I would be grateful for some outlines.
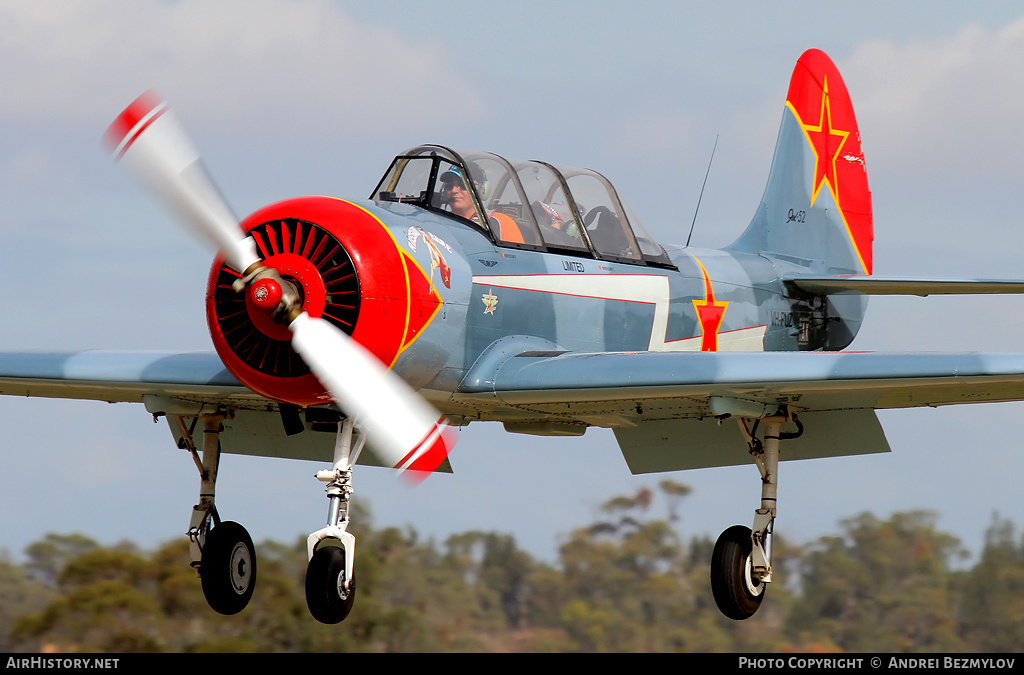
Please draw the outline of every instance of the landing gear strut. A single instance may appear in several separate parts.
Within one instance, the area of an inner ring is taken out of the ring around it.
[[[308,608],[314,618],[324,624],[337,624],[347,618],[353,606],[356,588],[354,574],[355,536],[347,531],[349,520],[349,504],[352,493],[352,469],[365,443],[365,436],[357,431],[351,418],[345,418],[339,425],[332,469],[318,472],[316,478],[326,483],[329,505],[327,526],[309,535],[307,541],[308,563],[305,581],[305,590]]]
[[[242,526],[233,521],[221,521],[215,505],[215,487],[220,456],[219,434],[224,413],[202,415],[204,437],[201,460],[194,444],[191,432],[181,417],[173,418],[188,450],[192,453],[201,477],[199,504],[194,506],[189,531],[192,564],[200,578],[204,594],[210,607],[220,614],[231,615],[241,612],[249,603],[255,588],[257,568],[255,547],[250,536]]]
[[[747,619],[757,611],[765,595],[766,585],[772,581],[771,552],[771,541],[776,513],[778,478],[779,444],[781,440],[797,438],[804,429],[795,416],[781,409],[777,414],[753,421],[753,427],[748,430],[746,420],[740,419],[739,423],[750,453],[761,474],[762,483],[760,508],[756,510],[752,529],[741,526],[733,526],[722,533],[715,545],[711,567],[711,585],[716,604],[727,617],[737,620]],[[785,422],[794,422],[799,431],[791,433],[780,432]],[[759,423],[765,427],[764,441],[759,440],[756,435]]]

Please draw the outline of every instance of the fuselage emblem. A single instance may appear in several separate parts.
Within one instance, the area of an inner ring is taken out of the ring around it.
[[[442,245],[450,254],[452,250],[448,244],[435,235],[417,227],[409,227],[407,234],[410,250],[417,252],[417,243],[421,236],[423,241],[427,248],[430,256],[430,269],[429,282],[433,284],[435,271],[439,271],[442,282],[446,288],[450,288],[451,271],[441,251]]]
[[[492,289],[489,289],[487,294],[482,295],[482,300],[485,307],[484,314],[494,314],[498,301],[498,297],[493,294]]]

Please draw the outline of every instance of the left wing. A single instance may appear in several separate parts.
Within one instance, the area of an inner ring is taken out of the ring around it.
[[[511,430],[539,433],[552,433],[553,424],[612,427],[633,473],[749,463],[738,424],[720,422],[727,417],[756,418],[771,414],[784,404],[796,412],[804,427],[803,436],[783,444],[784,460],[889,451],[875,409],[1024,400],[1024,354],[942,353],[753,352],[749,353],[689,352],[576,353],[534,352],[508,358],[490,374],[464,382],[454,399],[481,409],[505,407],[517,411],[521,420],[505,424]]]

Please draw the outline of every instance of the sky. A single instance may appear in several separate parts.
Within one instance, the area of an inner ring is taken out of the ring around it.
[[[765,185],[792,67],[805,48],[818,47],[832,55],[846,81],[859,121],[874,204],[876,274],[1020,279],[1024,233],[1020,221],[1024,167],[1024,11],[1018,2],[849,3],[843,6],[798,2],[455,1],[373,3],[315,0],[134,1],[0,0],[0,259],[8,300],[0,325],[0,351],[86,349],[211,350],[203,299],[212,254],[180,228],[110,161],[99,141],[109,122],[143,90],[154,88],[172,104],[235,212],[241,216],[279,199],[313,193],[365,199],[396,153],[429,142],[602,171],[655,236],[666,243],[685,242],[716,137],[717,145],[691,244],[722,247],[739,235],[754,213]],[[507,435],[498,424],[472,424],[463,431],[451,458],[455,474],[434,476],[413,490],[382,468],[355,471],[356,499],[370,506],[374,526],[410,527],[436,542],[468,529],[511,533],[522,548],[550,562],[572,529],[594,522],[604,501],[668,478],[694,488],[679,508],[684,536],[716,535],[735,523],[750,524],[759,501],[759,477],[754,465],[632,477],[609,430],[593,429],[576,439]],[[0,549],[13,559],[47,532],[81,532],[109,545],[126,538],[149,548],[183,535],[200,485],[194,464],[140,405],[11,398],[0,400]],[[802,544],[839,531],[839,521],[868,510],[880,517],[912,509],[935,510],[939,526],[976,553],[994,513],[1017,519],[1021,457],[1016,436],[1024,406],[1015,403],[880,412],[892,454],[784,463],[780,469],[778,533]],[[852,350],[1021,351],[1024,333],[1024,298],[874,298]],[[246,525],[255,540],[291,541],[323,526],[327,508],[315,463],[230,456],[222,460],[217,490],[220,515]]]

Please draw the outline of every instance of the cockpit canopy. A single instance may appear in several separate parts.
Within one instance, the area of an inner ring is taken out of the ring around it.
[[[488,234],[499,244],[512,247],[556,251],[630,263],[672,266],[662,247],[653,240],[604,176],[592,170],[557,167],[544,162],[507,160],[492,153],[458,151],[435,145],[424,145],[412,149],[396,157],[371,196],[372,200],[408,203],[464,220]]]

